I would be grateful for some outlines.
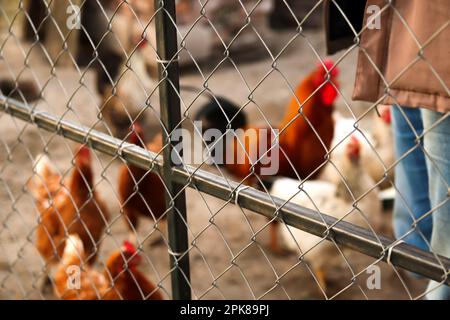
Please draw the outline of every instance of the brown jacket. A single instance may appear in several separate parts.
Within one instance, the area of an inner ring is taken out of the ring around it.
[[[390,104],[397,103],[404,106],[417,107],[423,107],[442,112],[450,111],[450,0],[393,0],[390,6],[386,0],[367,0],[362,28],[360,35],[359,51],[353,99]],[[326,7],[327,35],[328,53],[333,53],[350,45],[350,41],[357,45],[355,34],[347,26],[348,31],[346,36],[340,35],[336,37],[333,31],[335,27],[336,8],[329,0]],[[355,21],[355,16],[363,14],[357,6],[345,6],[349,1],[337,0],[337,3],[341,2],[349,21]],[[372,4],[379,7],[380,29],[367,27],[368,18],[378,15],[367,10]],[[360,33],[361,27],[355,26],[356,32]]]

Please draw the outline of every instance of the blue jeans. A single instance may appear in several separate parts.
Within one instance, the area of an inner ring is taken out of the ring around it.
[[[394,146],[396,159],[400,158],[413,148],[416,148],[403,158],[395,167],[395,184],[397,191],[394,206],[394,213],[393,217],[394,231],[396,238],[401,238],[406,242],[422,249],[428,251],[432,232],[432,217],[431,215],[418,222],[414,230],[414,222],[430,210],[430,201],[428,193],[428,176],[425,156],[422,150],[416,143],[416,133],[419,137],[423,132],[423,125],[421,113],[420,109],[402,108],[406,118],[400,111],[398,106],[392,106],[394,136],[395,140]],[[410,124],[405,120],[409,120]]]
[[[423,121],[425,130],[430,127],[432,129],[424,134],[424,143],[427,159],[427,167],[429,179],[429,192],[431,208],[434,209],[432,214],[433,220],[433,228],[431,240],[431,245],[432,251],[446,257],[450,257],[450,200],[449,196],[450,170],[450,115],[435,127],[431,127],[445,115],[428,110],[422,110]],[[450,287],[443,285],[426,295],[430,299],[450,299]],[[438,285],[438,282],[431,281],[428,288],[430,290]]]
[[[395,168],[395,183],[398,190],[394,207],[394,230],[396,238],[401,238],[406,242],[425,250],[430,250],[444,256],[450,257],[450,203],[448,193],[448,186],[450,179],[450,117],[446,119],[426,133],[422,142],[426,152],[426,156],[416,141],[416,136],[398,106],[394,106],[392,111],[393,115],[393,124],[395,144],[395,153],[397,158],[404,156],[411,148],[415,147],[414,151],[407,154]],[[402,109],[417,135],[421,135],[423,131],[431,127],[444,115],[436,112],[402,107]],[[443,285],[427,294],[427,299],[450,299],[450,287]],[[433,208],[432,214],[417,222],[417,220]],[[438,283],[430,280],[429,289],[436,287]]]

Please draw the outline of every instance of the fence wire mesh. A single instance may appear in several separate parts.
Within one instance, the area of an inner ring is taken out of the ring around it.
[[[414,154],[420,153],[445,189],[449,191],[447,169],[424,145],[423,138],[449,124],[448,112],[424,129],[415,127],[410,115],[398,106],[394,83],[418,61],[425,63],[448,98],[448,84],[424,51],[450,27],[448,21],[420,40],[393,1],[383,1],[374,19],[388,12],[402,24],[416,45],[417,54],[399,73],[387,80],[383,67],[374,62],[360,39],[370,27],[356,26],[343,9],[343,1],[195,0],[166,1],[122,0],[0,1],[0,128],[1,132],[0,185],[0,299],[191,299],[418,299],[449,284],[450,260],[437,252],[420,226],[438,213],[449,216],[448,192],[418,216],[405,188],[394,176],[399,166]],[[381,77],[384,94],[375,104],[351,100],[357,54],[366,55],[373,71]],[[321,25],[323,6],[332,6],[353,33],[350,47],[327,58]],[[414,145],[394,156],[391,113],[400,117],[414,137]],[[394,196],[410,217],[410,226],[394,239],[392,218]],[[407,240],[412,236],[419,237],[426,247],[416,248]],[[381,105],[388,97],[393,105]]]

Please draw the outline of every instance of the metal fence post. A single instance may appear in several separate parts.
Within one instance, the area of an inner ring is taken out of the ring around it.
[[[167,133],[170,134],[180,122],[181,116],[179,94],[179,71],[178,62],[176,58],[169,62],[177,53],[177,43],[175,5],[175,1],[171,0],[161,1],[155,0],[156,24],[157,51],[160,61],[158,68],[160,83],[159,88],[160,98],[161,118],[167,132],[163,132],[163,140],[167,141]],[[173,148],[172,144],[164,149],[163,156],[164,160],[163,171],[164,180],[171,196],[176,196],[172,203],[171,197],[167,196],[167,203],[171,208],[167,215],[169,242],[171,253],[170,258],[172,271],[171,275],[173,299],[191,299],[190,273],[189,267],[188,240],[186,220],[186,201],[183,186],[177,183],[173,180],[172,168],[174,164],[171,158],[171,153]]]

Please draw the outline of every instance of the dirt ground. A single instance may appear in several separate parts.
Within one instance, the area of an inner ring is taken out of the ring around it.
[[[298,262],[297,254],[275,255],[268,248],[268,231],[266,218],[188,188],[187,199],[189,233],[190,241],[196,239],[190,250],[192,297],[204,299],[325,299],[306,265]],[[54,295],[40,293],[40,287],[43,277],[43,262],[33,245],[38,215],[32,199],[24,187],[31,174],[33,159],[47,147],[53,163],[67,175],[70,171],[74,144],[7,115],[0,115],[0,251],[0,299],[54,299]],[[259,42],[248,56],[235,58],[238,71],[228,61],[211,73],[218,58],[201,67],[203,75],[193,67],[183,69],[181,83],[199,87],[209,75],[208,86],[215,93],[242,104],[247,100],[251,90],[253,102],[244,109],[252,123],[265,123],[259,109],[275,125],[280,119],[291,94],[286,81],[293,86],[317,64],[313,47],[319,54],[324,55],[322,32],[306,31],[305,36],[297,36],[277,62],[276,71],[265,77],[272,67],[272,60]],[[24,54],[14,39],[10,39],[2,50],[0,72],[2,76],[23,72],[23,77],[35,77],[44,87],[44,98],[36,106],[69,120],[78,121],[89,126],[95,124],[99,99],[94,90],[94,74],[90,71],[57,68],[53,77],[50,67],[44,63],[39,48],[33,49],[28,59],[29,68],[24,69]],[[327,272],[330,282],[327,296],[339,299],[409,299],[407,291],[414,297],[422,292],[426,282],[401,273],[404,285],[391,266],[379,262],[382,278],[380,290],[369,290],[365,284],[369,275],[363,270],[375,260],[352,252],[347,259],[357,277],[352,281],[352,273],[342,257],[337,256]],[[120,207],[116,192],[117,170],[121,162],[95,152],[94,162],[98,192],[107,202],[112,215],[109,228],[102,241],[99,269],[111,250],[118,247],[127,236],[127,230],[120,214]],[[146,263],[142,269],[166,291],[166,297],[170,298],[170,281],[169,258],[166,244],[150,244],[157,235],[150,221],[143,221],[139,231],[139,238],[142,242]],[[340,80],[342,93],[355,114],[360,114],[368,106],[364,103],[351,101],[351,96],[357,53],[352,52],[342,60]],[[294,34],[264,32],[265,40],[269,43],[274,57]],[[194,95],[183,91],[181,97],[191,116],[206,99],[201,98],[192,103]],[[342,97],[337,102],[338,109],[345,114],[349,114]],[[148,130],[155,133],[157,120],[149,117]],[[385,234],[390,235],[390,212],[385,212],[386,227]],[[106,130],[102,125],[97,125],[98,130]],[[331,58],[337,59],[342,53]]]

